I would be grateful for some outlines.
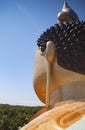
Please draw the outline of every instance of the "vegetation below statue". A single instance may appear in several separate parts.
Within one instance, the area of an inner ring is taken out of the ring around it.
[[[0,130],[17,130],[24,125],[29,122],[33,115],[43,107],[38,106],[36,107],[21,106],[13,106],[6,104],[3,105],[2,103],[0,106]]]

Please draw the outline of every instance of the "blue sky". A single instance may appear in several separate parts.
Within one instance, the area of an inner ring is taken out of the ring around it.
[[[38,99],[34,91],[33,86],[33,81],[34,61],[36,46],[37,48],[36,43],[37,39],[44,30],[52,25],[54,25],[57,21],[57,14],[61,9],[63,5],[64,0],[0,0],[0,103],[5,103],[19,105],[42,105],[42,104]],[[81,20],[85,20],[85,1],[83,0],[67,0],[68,4],[73,8],[78,15],[80,19]]]

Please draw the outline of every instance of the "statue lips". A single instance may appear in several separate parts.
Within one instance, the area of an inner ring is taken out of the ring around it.
[[[37,44],[40,48],[41,46],[41,51],[43,52],[46,48],[46,44],[49,40],[50,41],[54,42],[56,48],[57,62],[60,66],[64,68],[78,73],[83,74],[85,75],[85,22],[77,20],[77,21],[68,22],[57,24],[56,24],[45,31],[40,37],[37,42]]]

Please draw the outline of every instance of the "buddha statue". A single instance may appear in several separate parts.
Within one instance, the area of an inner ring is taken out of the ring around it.
[[[34,119],[21,129],[22,130],[75,130],[81,129],[84,130],[85,128],[85,22],[79,20],[79,19],[76,13],[68,6],[67,2],[64,2],[64,5],[61,11],[59,12],[57,17],[59,22],[45,31],[40,37],[37,42],[38,47],[36,50],[35,62],[34,71],[34,77],[33,82],[35,91],[38,97],[42,102],[46,104],[46,107],[44,108],[35,116],[36,118]]]
[[[63,94],[61,90],[63,85],[64,86],[67,85],[67,84],[79,81],[85,81],[85,61],[84,63],[85,55],[85,22],[80,22],[78,17],[76,13],[70,8],[66,2],[64,2],[64,5],[62,11],[59,12],[57,17],[60,23],[56,24],[48,29],[42,34],[41,35],[37,43],[38,47],[36,50],[34,74],[34,81],[33,79],[34,87],[35,91],[40,100],[44,103],[46,103],[46,91],[47,77],[49,78],[50,83],[50,96],[56,89],[59,90],[59,95],[60,100],[64,100],[62,99],[63,95],[61,94]],[[50,77],[46,76],[48,75],[47,70],[48,72],[48,68],[50,68]],[[60,95],[61,95],[62,95],[61,98]]]

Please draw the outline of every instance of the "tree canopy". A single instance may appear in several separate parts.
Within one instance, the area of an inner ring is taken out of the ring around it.
[[[29,122],[33,115],[43,107],[38,106],[36,107],[22,106],[13,106],[6,104],[0,104],[0,130],[19,130],[19,128],[20,128]]]

